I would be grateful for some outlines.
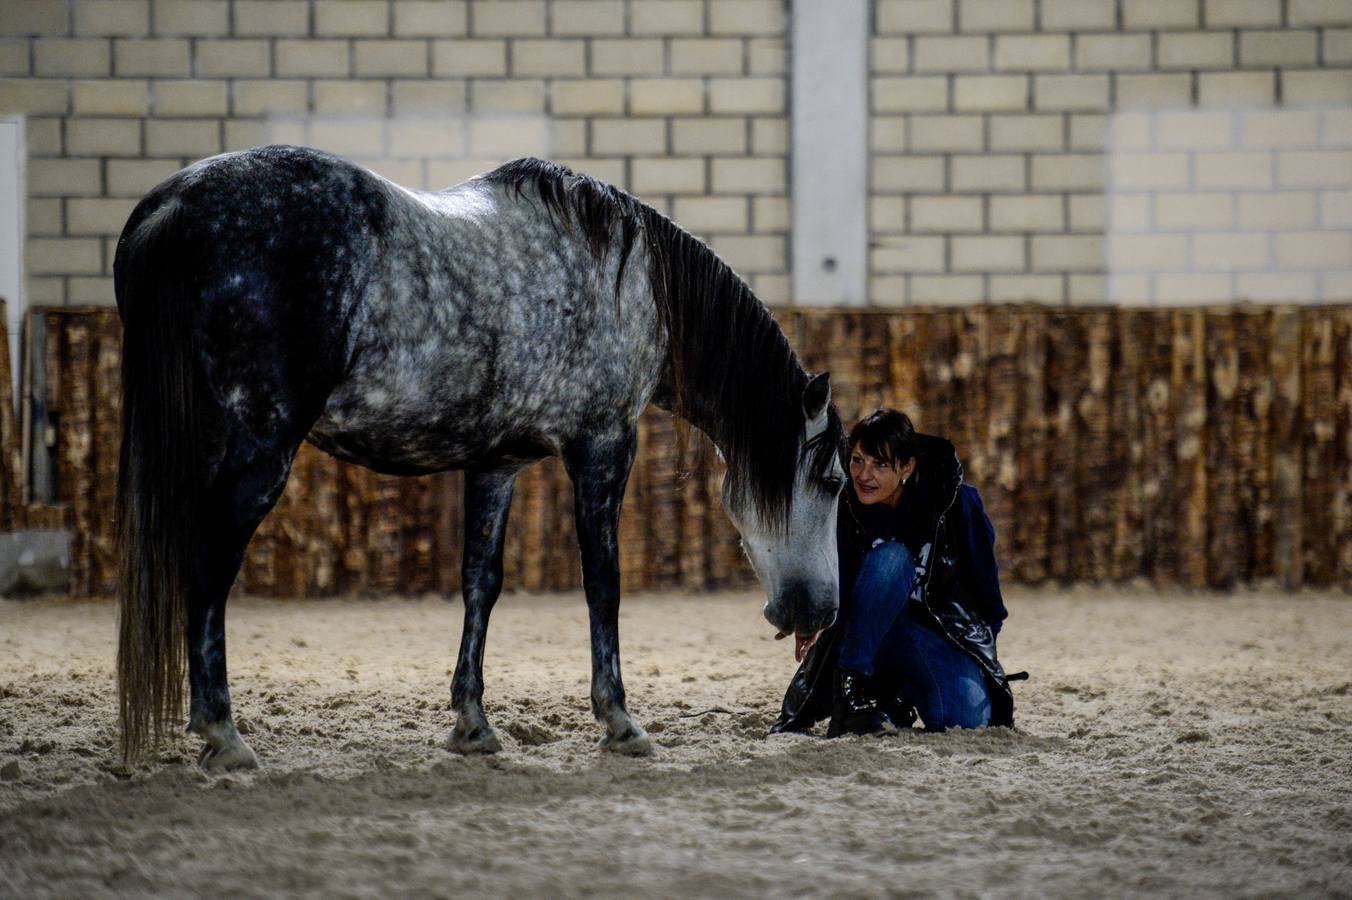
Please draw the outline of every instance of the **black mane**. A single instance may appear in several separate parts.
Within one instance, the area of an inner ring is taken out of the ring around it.
[[[595,257],[603,260],[618,239],[620,259],[617,293],[636,239],[642,239],[648,256],[648,276],[657,310],[669,337],[671,410],[706,432],[725,455],[735,502],[752,504],[770,527],[786,527],[799,458],[794,449],[803,444],[803,394],[808,376],[771,313],[740,278],[709,247],[662,214],[616,187],[542,159],[525,158],[510,162],[483,177],[521,194],[528,185],[539,196],[550,216],[578,228]],[[827,432],[803,447],[803,453],[812,455],[811,473],[820,478],[842,447],[845,435],[837,412],[830,407]]]

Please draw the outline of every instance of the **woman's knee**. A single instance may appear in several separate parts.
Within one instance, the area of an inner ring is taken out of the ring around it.
[[[921,704],[920,715],[927,731],[942,731],[952,728],[972,729],[986,727],[990,722],[991,705],[989,693],[983,679],[961,677],[954,683],[945,686],[927,698],[929,702]]]
[[[903,542],[892,540],[878,542],[866,553],[860,574],[867,573],[871,577],[882,577],[890,580],[902,577],[911,578],[914,574],[914,564],[911,553]]]

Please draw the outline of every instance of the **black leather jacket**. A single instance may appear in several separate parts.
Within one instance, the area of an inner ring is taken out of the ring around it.
[[[920,434],[921,452],[917,458],[918,482],[926,486],[922,501],[908,510],[908,515],[921,517],[909,525],[918,538],[910,542],[917,575],[910,599],[924,620],[980,665],[985,675],[992,703],[990,726],[1013,726],[1013,698],[1009,680],[996,655],[996,636],[1004,610],[995,584],[993,600],[976,596],[966,576],[971,563],[965,539],[970,523],[962,520],[967,504],[957,503],[962,487],[963,470],[952,444],[943,438]],[[804,730],[831,714],[832,683],[843,632],[852,604],[851,591],[869,543],[855,510],[852,488],[847,487],[841,498],[838,519],[838,547],[840,563],[841,611],[834,625],[822,636],[796,672],[785,695],[780,716],[771,732]],[[879,696],[893,696],[898,692],[894,685],[878,684]],[[974,606],[983,599],[984,617]]]

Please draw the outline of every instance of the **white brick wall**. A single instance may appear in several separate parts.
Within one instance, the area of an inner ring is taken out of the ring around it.
[[[1108,188],[1116,206],[1107,224],[1107,295],[1128,301],[1164,304],[1191,302],[1343,300],[1347,273],[1352,270],[1352,222],[1337,213],[1352,182],[1352,128],[1347,128],[1347,110],[1294,109],[1201,110],[1119,114],[1112,130],[1123,132],[1111,151]]]
[[[25,113],[30,202],[30,295],[60,302],[108,302],[109,247],[124,209],[147,188],[199,156],[274,140],[325,144],[412,186],[439,187],[524,153],[546,154],[636,192],[715,244],[771,302],[788,302],[790,87],[785,65],[791,4],[785,0],[57,0],[0,5],[0,113]],[[1352,231],[1352,2],[1328,0],[873,0],[870,51],[870,299],[879,304],[982,301],[1101,302],[1115,297],[1163,303],[1192,298],[1335,299],[1352,284],[1347,234]],[[1155,271],[1128,268],[1153,259]]]
[[[781,0],[131,0],[59,0],[0,5],[0,113],[27,113],[30,297],[52,302],[111,303],[109,248],[139,195],[199,156],[276,141],[305,142],[339,152],[412,187],[441,187],[520,155],[546,155],[635,191],[708,240],[771,302],[788,299],[788,93],[786,51],[789,5]]]
[[[872,302],[880,304],[1033,300],[1054,303],[1126,301],[1151,303],[1341,299],[1352,269],[1352,3],[1320,0],[879,0],[872,37],[871,158]]]

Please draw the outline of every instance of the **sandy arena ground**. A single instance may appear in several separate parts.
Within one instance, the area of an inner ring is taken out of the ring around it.
[[[844,740],[765,735],[793,666],[790,645],[773,641],[754,595],[628,597],[621,618],[629,704],[660,745],[655,759],[633,760],[601,755],[587,701],[586,607],[578,595],[503,598],[490,631],[487,708],[506,749],[492,758],[460,758],[440,747],[450,724],[448,687],[462,609],[442,601],[231,602],[229,632],[235,706],[265,767],[259,772],[207,778],[193,766],[197,744],[178,739],[154,764],[120,778],[114,757],[113,608],[69,601],[0,602],[0,896],[215,895],[429,896],[1032,895],[1352,896],[1352,598],[1341,595],[1194,597],[1137,592],[1012,593],[1002,655],[1010,669],[1030,669],[1034,679],[1018,687],[1018,729]]]

